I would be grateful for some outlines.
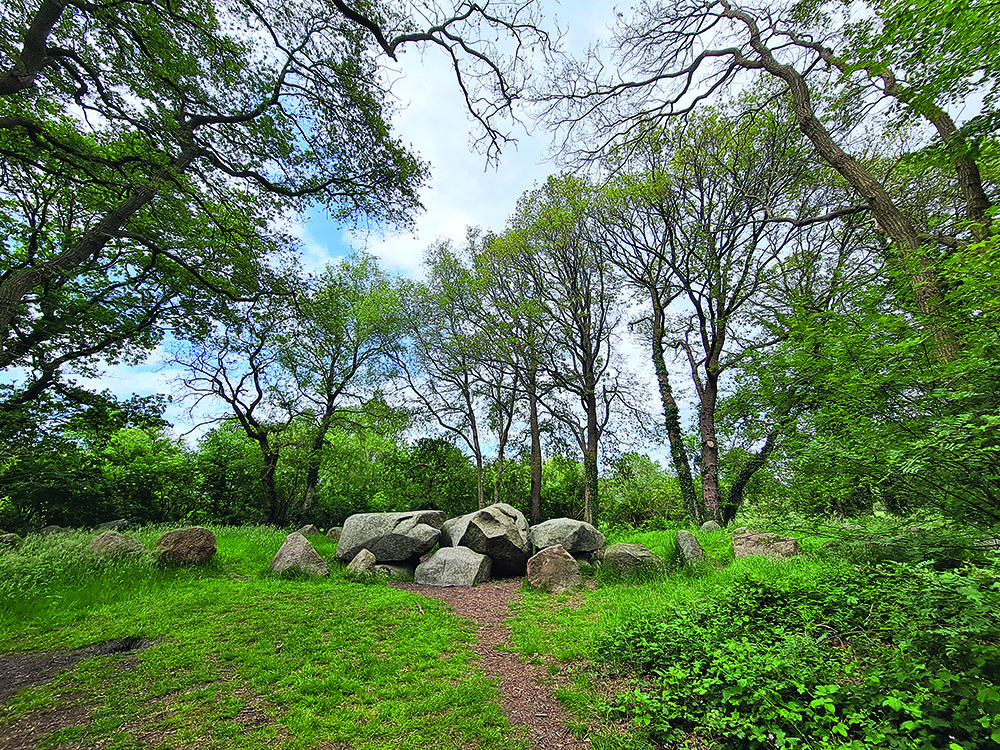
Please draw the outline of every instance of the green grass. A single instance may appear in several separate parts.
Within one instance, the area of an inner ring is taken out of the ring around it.
[[[890,560],[858,565],[817,538],[800,538],[808,554],[787,561],[756,557],[734,560],[728,532],[694,533],[724,569],[681,567],[671,531],[612,533],[609,542],[643,543],[668,561],[665,574],[619,581],[599,571],[595,589],[554,596],[527,589],[510,622],[515,651],[551,677],[556,695],[574,716],[569,730],[589,737],[594,750],[647,750],[652,747],[747,748],[872,748],[949,747],[937,741],[960,733],[962,750],[1000,743],[1000,692],[992,675],[1000,671],[996,610],[1000,579],[996,564],[945,571]],[[0,650],[67,648],[138,636],[154,645],[138,652],[89,658],[46,685],[21,690],[0,712],[0,732],[40,713],[76,705],[88,708],[87,721],[36,739],[43,746],[254,748],[525,748],[526,737],[503,718],[496,685],[472,664],[471,625],[444,611],[440,603],[383,585],[352,580],[334,559],[334,544],[323,537],[309,539],[332,567],[330,578],[277,578],[266,570],[286,533],[273,528],[215,528],[220,553],[212,566],[196,570],[157,567],[152,553],[118,562],[95,560],[84,551],[93,533],[29,538],[20,550],[0,555]],[[135,533],[149,551],[164,529],[150,528]],[[961,731],[947,724],[951,715],[961,716]]]
[[[787,560],[756,557],[734,560],[727,532],[695,533],[708,553],[725,564],[724,570],[686,570],[675,561],[674,532],[619,533],[608,541],[644,544],[668,559],[668,573],[654,578],[620,581],[598,574],[598,589],[559,599],[528,590],[512,624],[514,644],[525,656],[571,674],[571,685],[561,687],[560,698],[581,722],[593,727],[592,747],[636,750],[653,747],[784,748],[888,748],[949,747],[954,750],[1000,746],[1000,694],[995,677],[1000,667],[995,614],[1000,595],[996,565],[947,573],[895,563],[859,566],[822,546],[822,540],[800,539],[809,554]]]
[[[86,747],[108,742],[107,747],[306,748],[525,748],[520,731],[510,728],[500,710],[496,685],[471,665],[470,627],[433,601],[385,586],[353,582],[333,559],[334,545],[324,538],[309,539],[331,565],[331,578],[281,580],[265,571],[286,533],[280,530],[215,528],[219,550],[216,564],[207,569],[160,569],[150,556],[116,563],[93,560],[83,550],[93,534],[29,538],[18,553],[0,558],[0,648],[11,650],[70,648],[137,635],[156,644],[142,651],[87,659],[48,684],[20,691],[4,708],[0,728],[33,713],[79,704],[91,710],[87,724],[64,729],[40,741],[43,748],[72,740]],[[149,549],[164,529],[144,529],[135,534]]]

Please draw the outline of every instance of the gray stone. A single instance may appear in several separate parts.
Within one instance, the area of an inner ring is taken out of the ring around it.
[[[23,541],[21,537],[14,533],[5,533],[0,535],[0,550],[15,550],[21,545]]]
[[[119,531],[127,530],[133,527],[133,524],[129,521],[125,519],[118,519],[102,523],[95,527],[95,530],[100,531],[114,530]]]
[[[470,586],[490,580],[491,562],[489,557],[465,547],[443,547],[418,566],[414,576],[416,583],[434,586]]]
[[[575,558],[561,545],[556,544],[545,548],[529,559],[527,563],[527,581],[531,586],[553,594],[563,593],[582,586],[582,578],[579,565]]]
[[[441,527],[444,521],[444,513],[440,511],[417,511],[413,512],[355,514],[346,519],[337,547],[337,558],[344,562],[352,560],[361,549],[368,549],[376,558],[379,563],[413,560],[430,551],[439,540]]]
[[[73,531],[73,529],[56,525],[51,525],[43,528],[38,532],[43,536],[47,536],[59,534],[69,533]]]
[[[307,524],[298,530],[298,534],[299,533],[305,536],[309,536],[313,535],[318,536],[322,536],[322,532],[318,529],[312,524]]]
[[[276,573],[281,573],[293,570],[300,570],[311,575],[320,576],[325,576],[329,574],[328,566],[305,537],[297,532],[293,532],[287,536],[285,541],[274,557],[270,565],[270,570]]]
[[[702,524],[700,528],[702,532],[712,532],[721,530],[722,528],[717,522],[713,520],[709,520]]]
[[[211,561],[216,553],[216,538],[211,531],[203,527],[190,527],[172,531],[165,534],[158,539],[155,545],[161,563],[172,565],[204,565]]]
[[[411,566],[396,564],[390,564],[377,564],[375,567],[375,573],[381,577],[396,581],[410,581],[414,580],[415,567]]]
[[[104,532],[91,541],[87,548],[89,552],[99,557],[121,558],[141,555],[146,548],[138,541],[113,530]]]
[[[803,553],[798,541],[793,538],[780,536],[774,533],[737,529],[738,533],[732,537],[735,557],[742,558],[753,556],[790,557]]]
[[[326,535],[328,539],[329,539],[336,543],[339,542],[343,529],[342,527],[333,527],[328,530]]]
[[[349,564],[347,568],[348,572],[355,575],[372,577],[375,573],[376,560],[375,555],[365,549],[361,549]]]
[[[697,567],[706,561],[706,555],[704,550],[692,532],[685,530],[679,530],[676,534],[675,539],[679,553],[684,565],[692,567]]]
[[[529,531],[529,540],[535,549],[543,549],[557,544],[562,546],[566,551],[575,556],[588,555],[604,547],[605,541],[605,536],[591,524],[574,519],[566,518],[558,518],[549,520],[531,527]]]
[[[618,543],[606,549],[603,558],[603,564],[609,567],[619,575],[625,577],[638,573],[655,574],[662,573],[665,569],[664,561],[644,545],[638,544]]]
[[[442,547],[465,547],[490,557],[494,576],[499,577],[523,575],[531,552],[531,546],[528,540],[528,526],[524,514],[506,503],[497,503],[469,514],[446,521],[442,529],[440,542]]]

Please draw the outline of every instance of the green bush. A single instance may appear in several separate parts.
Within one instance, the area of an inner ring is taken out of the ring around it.
[[[804,567],[805,573],[774,580],[748,573],[708,601],[678,604],[661,617],[628,621],[599,638],[596,652],[605,659],[628,664],[641,672],[643,678],[619,705],[662,742],[679,742],[693,734],[713,738],[723,748],[864,747],[893,748],[995,748],[1000,740],[1000,693],[995,680],[1000,671],[999,627],[993,614],[1000,599],[996,578],[969,569],[962,574],[889,563],[875,567],[834,566]]]

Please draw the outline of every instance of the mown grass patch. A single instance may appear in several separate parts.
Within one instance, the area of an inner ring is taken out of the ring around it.
[[[382,585],[366,585],[347,580],[343,567],[332,560],[333,543],[310,539],[331,564],[330,579],[283,580],[264,573],[286,532],[264,529],[215,529],[219,550],[217,564],[206,570],[160,568],[148,557],[114,563],[94,561],[81,551],[89,540],[83,535],[29,541],[16,557],[2,558],[5,573],[24,571],[31,585],[2,586],[4,621],[0,647],[23,649],[69,648],[117,638],[139,637],[155,644],[143,651],[89,658],[45,685],[21,690],[3,707],[0,728],[73,704],[87,707],[87,722],[59,729],[40,739],[44,747],[72,741],[82,746],[132,747],[282,747],[427,748],[515,748],[527,746],[519,732],[510,728],[501,712],[496,686],[471,665],[470,628],[437,603]],[[150,547],[161,530],[148,530],[134,535]]]

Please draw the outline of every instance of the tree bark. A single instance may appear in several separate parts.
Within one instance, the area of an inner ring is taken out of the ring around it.
[[[715,422],[715,415],[718,393],[718,373],[714,371],[710,365],[707,371],[700,406],[699,425],[702,453],[702,509],[705,515],[694,520],[700,523],[705,520],[713,520],[722,523],[721,500],[718,480],[719,460],[719,453]]]
[[[280,518],[278,497],[275,478],[279,457],[279,449],[271,445],[267,433],[261,433],[257,439],[262,455],[263,462],[260,475],[263,491],[263,500],[264,504],[263,511],[265,524],[281,525],[285,519]]]
[[[532,526],[541,522],[541,505],[542,465],[537,388],[537,372],[530,368],[526,374],[526,385],[529,403],[530,461],[531,476],[530,485],[530,514]]]
[[[652,356],[671,453],[672,464],[678,477],[683,502],[692,517],[696,516],[698,502],[679,419],[680,411],[673,394],[666,362],[666,356],[664,344],[664,320],[665,312],[656,291],[650,289],[653,309]]]

